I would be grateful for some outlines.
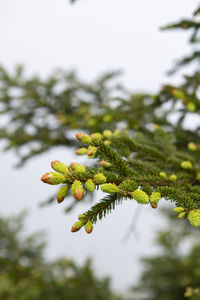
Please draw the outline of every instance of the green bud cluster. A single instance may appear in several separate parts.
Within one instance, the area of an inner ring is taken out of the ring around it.
[[[92,141],[90,136],[86,134],[82,133],[77,133],[76,136],[77,139],[83,143],[90,144],[91,142]]]
[[[105,168],[107,168],[111,166],[111,164],[109,162],[105,161],[101,161],[100,160],[99,165]]]
[[[103,184],[100,186],[102,191],[106,193],[116,193],[120,192],[120,189],[114,184],[110,183],[107,183]]]
[[[89,146],[87,151],[87,155],[90,157],[94,157],[95,153],[96,155],[97,147],[93,146]]]
[[[67,195],[68,189],[69,191],[69,187],[70,186],[66,185],[62,187],[58,190],[56,198],[57,198],[57,202],[60,203],[64,200]]]
[[[161,178],[166,179],[167,179],[167,176],[165,172],[160,172],[159,174]]]
[[[185,211],[186,210],[182,207],[176,207],[172,210],[176,213],[180,213]]]
[[[179,213],[177,217],[180,219],[185,218],[187,214],[187,212],[181,212],[183,213]]]
[[[93,179],[88,179],[85,184],[85,187],[87,191],[92,192],[95,190],[95,185],[93,181],[91,180]]]
[[[47,173],[42,176],[41,179],[43,182],[51,185],[55,185],[63,183],[65,183],[66,179],[65,176],[59,173],[53,172],[49,172],[51,173]]]
[[[88,221],[85,226],[85,229],[86,233],[90,234],[93,230],[93,223],[90,221]]]
[[[71,188],[72,192],[73,195],[76,200],[82,200],[83,197],[85,193],[85,189],[84,191],[83,186],[81,182],[77,180],[76,179],[73,183]]]
[[[57,193],[57,202],[60,203],[64,200],[70,187],[73,195],[76,200],[81,200],[85,194],[86,191],[93,192],[100,187],[101,191],[108,194],[101,202],[97,203],[85,214],[80,215],[78,220],[72,227],[73,232],[77,231],[84,226],[87,233],[92,232],[93,227],[93,223],[100,219],[113,209],[115,205],[121,202],[123,198],[135,199],[140,204],[150,204],[152,208],[156,208],[161,197],[175,201],[181,205],[173,210],[180,219],[188,216],[189,222],[195,227],[200,226],[200,210],[194,208],[198,208],[198,203],[200,199],[198,191],[198,184],[194,177],[200,181],[200,171],[195,167],[196,175],[192,172],[185,172],[182,170],[191,170],[193,167],[193,159],[189,153],[185,155],[179,151],[177,156],[173,155],[167,157],[159,150],[153,148],[152,143],[145,148],[145,144],[130,138],[123,132],[117,129],[113,132],[107,129],[102,133],[96,132],[90,136],[84,133],[80,133],[76,134],[77,139],[87,144],[87,147],[80,148],[75,152],[79,155],[83,155],[87,154],[89,158],[95,156],[100,159],[99,166],[85,168],[84,165],[72,162],[69,167],[59,161],[54,161],[51,163],[52,167],[56,172],[47,173],[40,178],[45,182],[51,184],[57,184],[64,183]],[[152,166],[151,159],[143,162],[140,158],[143,148],[154,162],[156,156],[160,162],[156,167]],[[188,146],[189,151],[196,151],[197,145],[191,142]],[[164,130],[160,127],[155,133],[162,136],[162,140],[165,134]],[[188,188],[182,191],[182,183]],[[117,150],[118,145],[120,149],[119,154]],[[199,166],[197,161],[195,166]],[[132,159],[132,152],[134,155]]]
[[[101,133],[94,133],[92,134],[91,135],[91,139],[102,139],[102,137],[103,137]]]
[[[76,232],[80,230],[83,226],[84,225],[82,221],[78,221],[76,222],[72,225],[71,232]]]
[[[169,178],[169,179],[171,182],[175,182],[177,180],[177,176],[174,174],[172,174]]]
[[[188,215],[188,219],[190,223],[193,227],[200,227],[200,210],[194,210],[190,211]]]
[[[150,196],[150,204],[152,208],[157,208],[158,202],[159,202],[161,198],[161,194],[158,192],[152,192],[152,194]]]
[[[85,170],[85,166],[80,164],[76,164],[74,168],[75,171],[80,173],[84,173],[86,169]]]
[[[109,140],[110,139],[112,138],[113,134],[111,130],[104,130],[103,132],[103,136],[104,138]]]
[[[107,123],[111,122],[113,118],[112,115],[108,114],[107,114],[103,116],[103,122]]]
[[[71,232],[75,232],[79,231],[84,225],[86,233],[90,234],[93,230],[93,223],[89,220],[87,219],[86,215],[82,214],[78,216],[79,221],[76,222],[72,225]]]
[[[192,102],[188,102],[186,106],[187,110],[190,112],[195,112],[196,110],[196,105]]]
[[[197,151],[198,148],[196,144],[192,142],[188,143],[188,149],[191,151]]]
[[[187,170],[188,169],[192,169],[192,165],[190,161],[183,161],[181,164],[181,166],[182,168]]]
[[[77,149],[76,152],[77,155],[83,155],[87,154],[88,149],[84,147]]]
[[[102,173],[98,173],[94,175],[94,179],[93,180],[95,184],[102,184],[106,182],[106,178]]]
[[[51,162],[51,166],[55,171],[60,173],[63,174],[67,173],[68,172],[68,168],[66,164],[65,166],[65,164],[60,162],[61,161],[56,160]]]
[[[180,207],[176,207],[172,210],[176,213],[178,213],[177,217],[180,219],[185,218],[187,214],[187,210],[185,208],[178,206]]]
[[[140,190],[138,190],[136,189],[135,191],[131,193],[132,198],[134,198],[138,203],[143,204],[148,204],[149,202],[149,197],[144,191]]]

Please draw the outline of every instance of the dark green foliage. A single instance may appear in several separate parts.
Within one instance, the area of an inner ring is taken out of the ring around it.
[[[106,127],[101,123],[106,109],[107,98],[111,98],[112,92],[118,89],[114,80],[118,73],[108,73],[103,75],[92,84],[88,84],[79,80],[74,72],[55,71],[48,79],[43,80],[38,77],[34,77],[26,79],[22,67],[17,67],[14,74],[9,74],[2,66],[0,69],[0,114],[6,116],[7,122],[0,130],[0,138],[8,141],[5,150],[15,149],[20,157],[20,165],[33,156],[38,155],[46,151],[55,146],[60,146],[75,147],[75,140],[71,137],[71,133],[74,129],[81,128],[94,131],[102,130]],[[95,111],[101,111],[96,120],[96,114],[93,114],[97,124],[90,124],[92,118],[91,113],[93,106],[96,107]],[[22,151],[25,145],[29,150],[28,154],[24,155]]]
[[[95,223],[97,220],[97,215],[100,220],[104,217],[115,208],[116,205],[121,203],[122,199],[115,194],[113,194],[108,196],[103,199],[98,203],[93,206],[85,213],[84,213],[91,221]]]
[[[23,228],[23,215],[17,217],[7,218],[0,218],[0,299],[8,300],[12,299],[19,300],[41,300],[45,299],[50,300],[76,300],[80,299],[85,300],[121,300],[125,299],[115,295],[111,292],[109,278],[97,279],[93,271],[90,260],[87,260],[82,266],[78,266],[74,261],[65,258],[61,258],[53,262],[48,262],[44,257],[44,248],[45,244],[43,235],[37,233],[31,236],[24,237]]]
[[[199,232],[183,225],[180,220],[175,219],[168,210],[165,214],[170,215],[168,222],[168,229],[157,233],[156,243],[160,248],[160,252],[156,255],[149,256],[142,259],[143,269],[139,283],[133,288],[133,300],[153,300],[157,299],[164,300],[178,300],[187,299],[200,300],[200,288],[199,284],[200,280],[200,256],[199,258],[200,248],[199,243],[200,241]],[[187,244],[187,251],[185,245],[185,244]]]

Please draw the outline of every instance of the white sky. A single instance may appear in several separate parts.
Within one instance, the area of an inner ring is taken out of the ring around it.
[[[69,5],[67,0],[0,0],[0,63],[11,69],[15,63],[24,63],[29,73],[48,74],[55,68],[74,69],[78,70],[82,78],[90,80],[103,71],[120,69],[124,70],[123,83],[134,91],[139,90],[154,91],[163,83],[172,79],[166,77],[164,72],[172,66],[174,60],[180,57],[189,50],[186,40],[187,34],[171,32],[159,32],[158,28],[162,25],[185,16],[189,16],[199,1],[183,0],[142,0],[138,1],[130,0],[81,0],[75,5]],[[158,212],[145,206],[137,225],[138,238],[132,237],[125,243],[121,241],[131,221],[134,211],[138,208],[134,202],[127,202],[120,206],[107,218],[95,226],[94,232],[89,237],[83,230],[73,235],[70,231],[71,226],[83,208],[81,204],[70,216],[62,213],[63,206],[54,205],[44,209],[38,209],[37,204],[57,189],[41,183],[39,179],[41,175],[50,169],[50,161],[56,159],[69,163],[74,160],[70,151],[63,149],[54,149],[48,153],[34,159],[22,169],[13,171],[13,166],[17,159],[13,153],[1,154],[0,163],[3,176],[1,174],[1,212],[7,215],[18,212],[23,208],[29,208],[31,212],[27,221],[27,230],[32,232],[38,229],[45,228],[49,234],[50,243],[47,252],[47,256],[52,258],[62,255],[75,258],[80,264],[87,256],[93,256],[95,268],[100,275],[112,275],[114,287],[119,290],[125,289],[137,279],[140,271],[138,258],[155,250],[152,245],[152,235],[162,224]]]

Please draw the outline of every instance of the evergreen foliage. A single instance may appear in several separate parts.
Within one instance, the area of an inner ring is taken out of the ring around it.
[[[0,217],[0,299],[8,300],[12,299],[19,300],[41,300],[45,299],[50,300],[74,300],[79,299],[86,300],[121,300],[126,299],[116,295],[111,291],[109,278],[98,279],[94,273],[89,259],[81,266],[77,265],[74,261],[66,258],[61,258],[55,261],[49,262],[44,258],[45,242],[44,237],[41,233],[37,233],[25,237],[24,232],[24,214],[19,216],[7,218]]]
[[[200,260],[199,256],[200,250],[199,241],[200,243],[199,232],[191,227],[185,226],[176,218],[169,211],[165,211],[165,213],[168,217],[167,229],[158,232],[156,236],[156,245],[159,246],[159,250],[158,254],[150,255],[142,259],[143,268],[141,276],[138,283],[134,287],[132,290],[134,300],[153,300],[157,299],[166,300],[181,300],[183,299],[200,300],[200,290],[199,286],[200,278]]]
[[[56,197],[59,203],[66,199],[67,193],[70,188],[75,199],[79,201],[87,197],[88,191],[92,192],[100,187],[102,191],[108,194],[103,200],[91,207],[89,211],[85,212],[83,218],[72,226],[72,231],[76,231],[90,222],[94,223],[113,210],[115,205],[125,200],[136,201],[140,204],[149,204],[153,209],[157,208],[160,199],[173,201],[176,206],[184,210],[178,214],[178,218],[188,218],[192,226],[200,226],[200,164],[199,155],[200,151],[199,124],[193,130],[186,127],[187,119],[191,122],[193,117],[199,118],[200,110],[199,92],[200,78],[200,73],[198,69],[192,74],[184,76],[181,85],[166,85],[155,95],[130,93],[115,82],[116,73],[106,73],[91,85],[81,82],[74,73],[57,72],[44,81],[37,77],[24,79],[22,67],[18,67],[13,75],[8,73],[2,66],[0,70],[1,92],[1,113],[8,117],[10,127],[5,126],[0,129],[0,137],[8,142],[6,150],[14,148],[20,152],[27,145],[30,153],[21,156],[21,164],[34,155],[42,153],[55,146],[62,145],[75,148],[77,142],[71,137],[75,130],[82,130],[76,136],[80,143],[80,148],[76,150],[76,155],[87,155],[90,160],[94,159],[93,165],[88,167],[75,163],[68,166],[58,161],[52,162],[52,166],[55,172],[47,173],[40,178],[47,184],[63,184]],[[195,50],[188,56],[179,61],[173,71],[198,60],[200,52],[196,50],[200,25],[199,18],[199,8],[197,8],[192,17],[164,27],[165,30],[178,29],[191,31],[190,43],[195,46]],[[176,115],[176,122],[171,118]]]

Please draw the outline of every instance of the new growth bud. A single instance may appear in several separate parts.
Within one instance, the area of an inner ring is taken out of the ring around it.
[[[161,198],[161,194],[158,192],[152,192],[152,194],[150,196],[150,203],[152,208],[157,208],[158,204],[157,204]]]
[[[56,171],[62,174],[64,174],[68,172],[68,168],[66,164],[65,166],[65,164],[60,162],[59,160],[56,160],[51,162],[51,167]]]
[[[172,210],[176,213],[179,213],[184,212],[185,209],[182,207],[176,207]]]
[[[197,149],[197,145],[195,143],[191,142],[189,143],[188,144],[188,149],[191,151],[196,151]]]
[[[91,136],[92,139],[102,139],[102,134],[100,133],[93,133]]]
[[[188,219],[191,225],[195,227],[199,227],[200,225],[200,210],[192,210],[194,211],[190,211],[188,215]]]
[[[181,167],[184,169],[192,169],[192,165],[190,161],[184,161],[181,163]]]
[[[136,189],[135,191],[131,193],[131,195],[138,203],[143,204],[148,204],[149,202],[149,197],[144,191],[140,190],[138,190]]]
[[[113,135],[116,136],[120,135],[121,131],[120,129],[115,129]]]
[[[105,140],[104,143],[106,145],[110,145],[111,143],[111,141],[107,140]]]
[[[80,164],[76,164],[74,168],[75,171],[80,173],[84,173],[85,171],[85,166]]]
[[[88,221],[85,226],[85,230],[89,235],[93,230],[93,225],[91,221]]]
[[[93,181],[91,180],[93,179],[88,179],[85,184],[85,187],[87,191],[92,192],[95,190],[95,185]]]
[[[77,164],[78,166],[78,163],[72,162],[70,165],[70,167],[73,171],[75,168]]]
[[[113,135],[112,131],[108,130],[104,130],[103,132],[103,136],[104,138],[109,140],[112,136]]]
[[[84,196],[85,192],[84,190],[81,182],[77,180],[76,179],[72,185],[71,190],[72,188],[72,193],[75,199],[78,200],[82,200],[83,196]]]
[[[77,148],[76,153],[78,155],[83,155],[87,154],[88,149],[83,147],[78,149]]]
[[[190,112],[195,112],[196,110],[196,105],[192,102],[188,102],[186,106],[187,110]]]
[[[86,218],[85,214],[80,214],[78,217],[79,220],[82,221],[80,220],[84,221]]]
[[[110,183],[105,183],[107,184],[103,184],[100,186],[102,191],[106,193],[117,193],[121,190],[114,184]]]
[[[109,162],[105,161],[100,161],[99,164],[101,166],[107,168],[105,167],[110,167],[111,165]]]
[[[177,217],[180,219],[185,218],[185,217],[187,213],[186,212],[183,212],[179,213]]]
[[[77,139],[83,143],[90,144],[91,143],[91,139],[90,136],[84,133],[77,133],[76,136]]]
[[[160,172],[159,174],[161,178],[166,179],[167,177],[166,173],[164,172]]]
[[[101,173],[97,173],[94,177],[94,182],[97,184],[102,184],[106,182],[106,177]]]
[[[47,183],[52,185],[56,185],[61,183],[65,183],[66,179],[65,176],[59,173],[53,172],[49,173],[47,173],[42,176],[41,179],[44,183]]]
[[[67,195],[67,193],[69,188],[70,187],[66,185],[62,187],[58,190],[56,198],[57,198],[57,202],[60,203],[62,202]]]
[[[71,232],[76,232],[80,230],[82,228],[83,224],[81,221],[78,221],[74,223],[71,229]]]
[[[108,123],[112,121],[112,115],[108,114],[107,114],[103,116],[103,122]]]
[[[174,174],[172,174],[169,178],[171,182],[175,182],[177,180],[177,176]]]
[[[93,146],[89,146],[87,151],[87,155],[90,156],[94,156],[96,154],[97,148],[98,147]]]

